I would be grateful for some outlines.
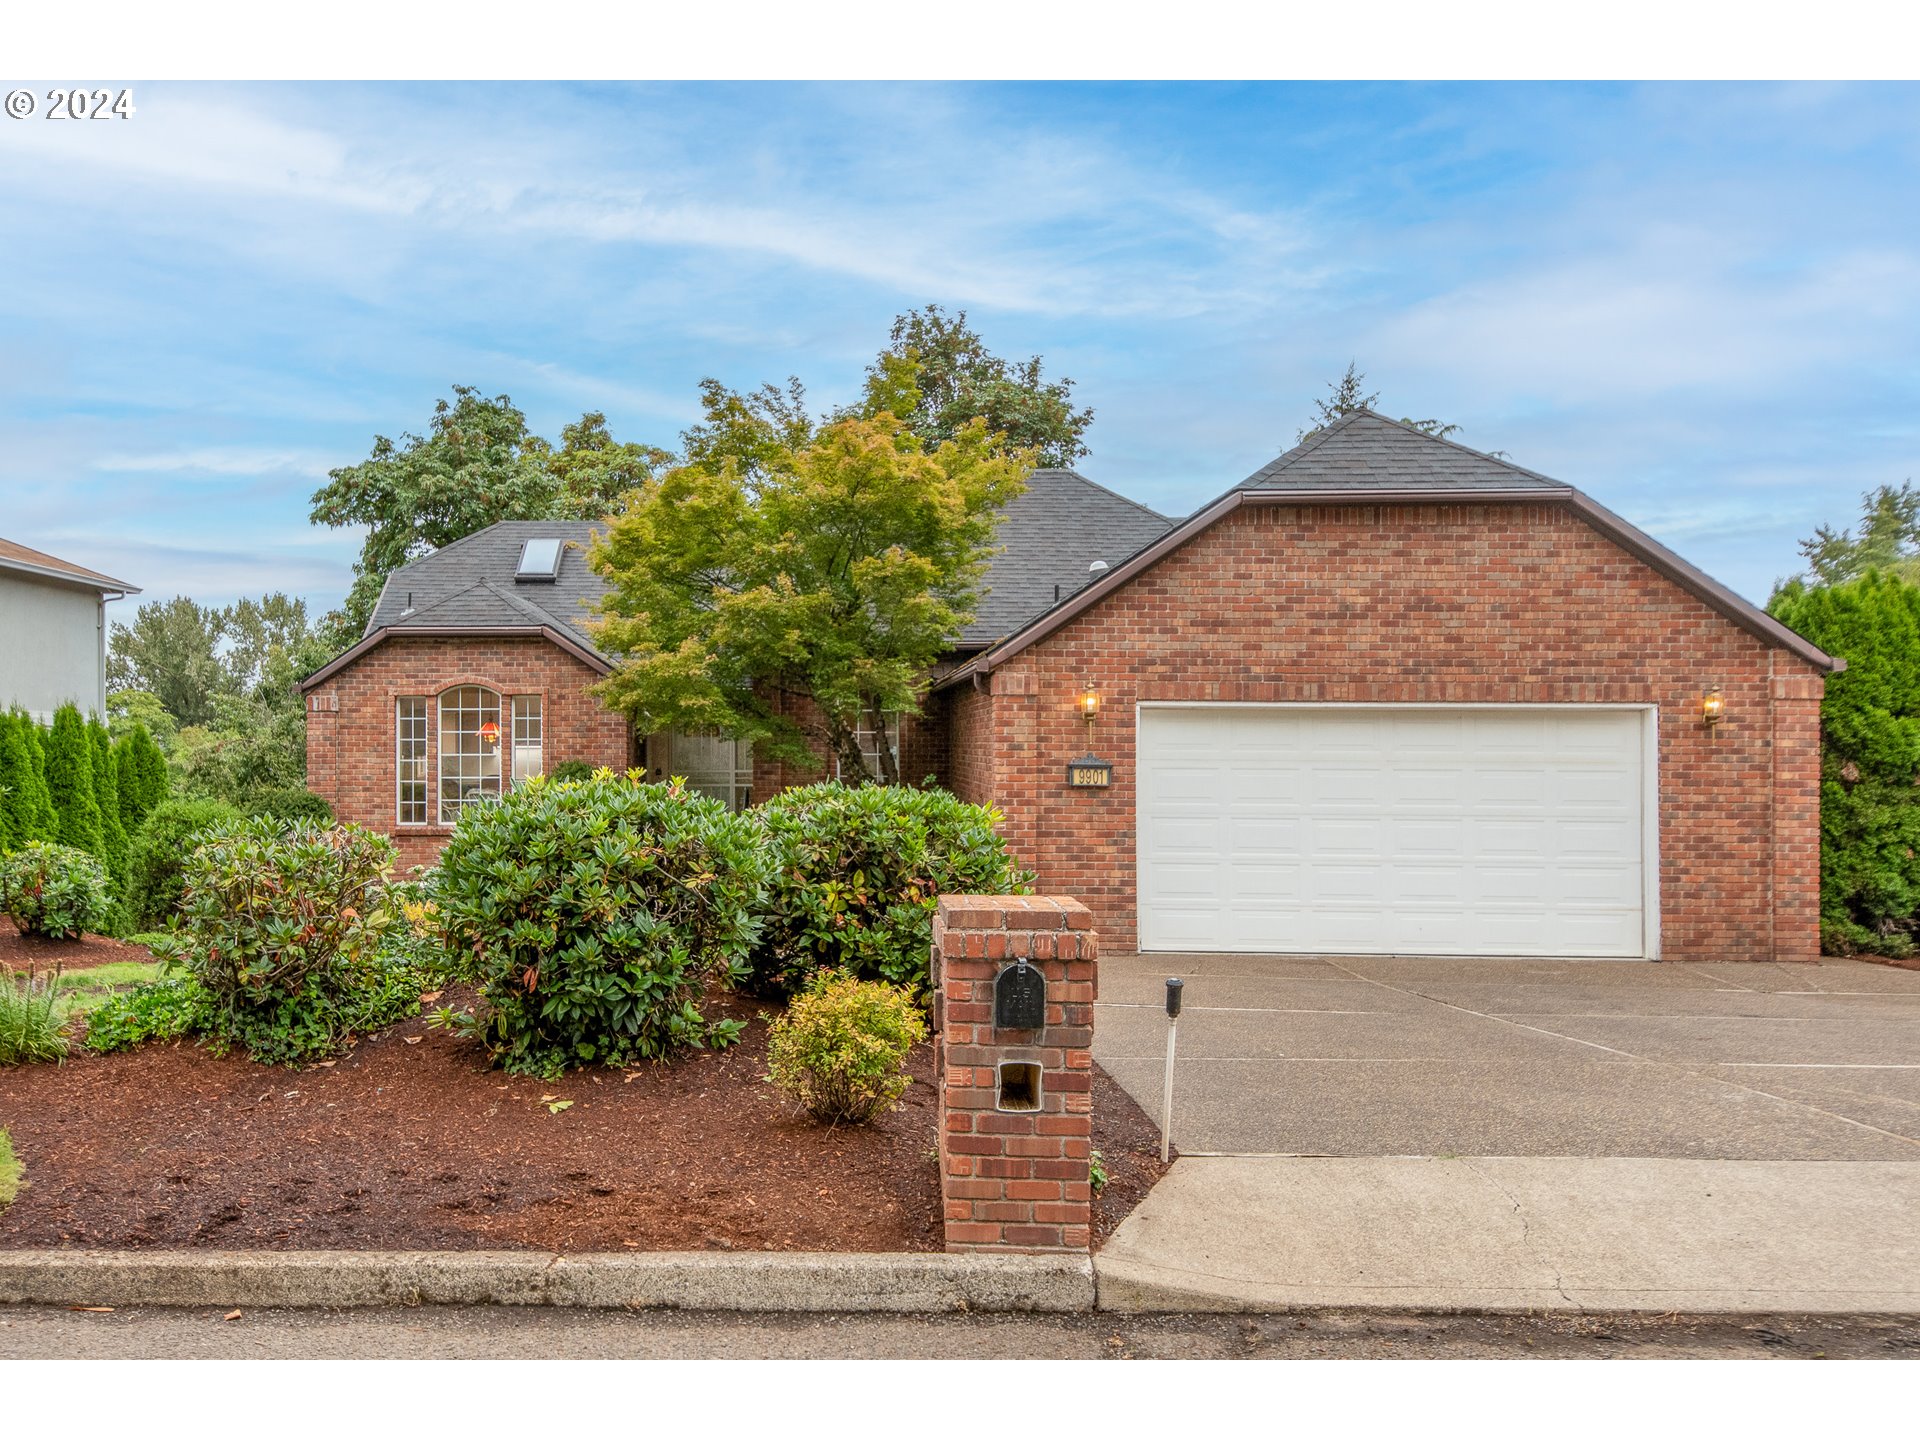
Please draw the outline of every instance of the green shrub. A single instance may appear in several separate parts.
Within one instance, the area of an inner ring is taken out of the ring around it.
[[[130,731],[114,744],[115,775],[123,825],[131,841],[155,807],[166,798],[168,786],[166,760],[143,724],[135,722]]]
[[[1912,953],[1920,926],[1920,588],[1877,571],[1839,585],[1811,589],[1796,581],[1780,589],[1768,607],[1777,618],[1829,653],[1846,658],[1847,669],[1827,677],[1822,711],[1821,856],[1821,924],[1823,949],[1832,954],[1870,953],[1899,956]]]
[[[386,901],[385,880],[394,860],[393,841],[355,826],[332,828],[260,819],[214,826],[184,861],[179,925],[155,951],[187,972],[207,994],[207,1031],[217,1040],[239,1044],[262,1063],[298,1064],[341,1052],[354,1036],[391,1024],[416,1010],[428,976],[382,952],[402,922]]]
[[[23,933],[71,940],[90,930],[98,932],[110,925],[115,911],[106,871],[97,858],[73,848],[34,841],[0,860],[0,905]]]
[[[911,992],[883,982],[860,981],[842,972],[822,972],[769,1025],[768,1080],[824,1123],[862,1123],[895,1104],[912,1082],[904,1063],[914,1044],[925,1038],[927,1027]]]
[[[54,723],[46,738],[44,772],[55,818],[55,838],[61,844],[101,857],[105,848],[95,778],[93,751],[86,724],[75,705],[67,704],[56,711]]]
[[[58,1061],[66,1055],[69,1046],[63,1032],[66,1017],[59,1001],[60,970],[41,978],[31,969],[21,974],[9,966],[0,966],[0,1067],[39,1061]]]
[[[923,991],[927,987],[933,916],[940,893],[1023,894],[1033,878],[1014,864],[996,828],[1001,815],[936,789],[846,785],[831,782],[785,791],[754,811],[775,865],[762,939],[753,956],[749,989],[774,999],[795,992],[818,970],[838,969]]]
[[[595,767],[588,762],[577,760],[569,760],[558,763],[549,773],[549,778],[555,783],[575,783],[590,779],[594,772]]]
[[[204,989],[193,978],[183,975],[148,983],[104,1001],[86,1014],[85,1048],[98,1053],[109,1053],[152,1040],[174,1040],[211,1030],[215,1011]]]
[[[102,843],[100,858],[106,863],[116,897],[123,897],[127,892],[129,841],[123,825],[111,739],[105,725],[95,717],[87,721],[87,732],[93,760],[95,793],[100,814]],[[116,933],[122,926],[115,925],[108,933]]]
[[[478,983],[484,1010],[468,1026],[500,1065],[515,1072],[554,1077],[570,1066],[661,1058],[683,1047],[732,1043],[741,1025],[703,1019],[695,1004],[710,983],[740,975],[757,927],[755,914],[767,872],[752,824],[717,801],[672,785],[602,774],[576,785],[534,778],[492,804],[465,808],[433,878],[432,891],[455,975]]]
[[[133,925],[160,927],[174,914],[182,893],[182,866],[203,833],[219,825],[240,821],[240,811],[222,801],[198,798],[166,799],[154,808],[135,837],[132,848],[127,906]]]
[[[331,806],[324,798],[307,790],[298,788],[276,788],[259,792],[246,802],[245,810],[250,817],[275,819],[282,821],[306,821],[321,825],[331,825],[335,817]]]
[[[0,854],[15,849],[32,840],[51,840],[55,838],[45,816],[51,812],[35,733],[38,728],[23,711],[0,712]]]

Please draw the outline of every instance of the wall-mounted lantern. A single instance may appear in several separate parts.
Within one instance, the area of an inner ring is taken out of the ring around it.
[[[1090,736],[1101,706],[1101,696],[1090,680],[1084,686],[1078,702],[1079,708],[1088,725]]]
[[[1719,687],[1710,687],[1704,694],[1701,701],[1701,725],[1708,733],[1710,738],[1714,737],[1718,726],[1724,718],[1725,710],[1725,700]]]

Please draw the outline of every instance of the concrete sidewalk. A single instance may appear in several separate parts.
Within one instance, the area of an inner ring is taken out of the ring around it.
[[[1242,1156],[1181,1159],[1096,1257],[1098,1306],[1117,1311],[1255,1311],[1310,1307],[1432,1310],[1860,1314],[1920,1314],[1920,1163],[1599,1158],[1384,1158]]]

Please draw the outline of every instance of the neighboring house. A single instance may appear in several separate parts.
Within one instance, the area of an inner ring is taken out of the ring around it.
[[[1076,895],[1096,910],[1107,949],[1703,959],[1811,959],[1818,953],[1818,707],[1833,659],[1569,486],[1364,411],[1326,428],[1177,525],[1068,471],[1041,471],[1007,513],[981,614],[937,674],[923,715],[900,736],[901,772],[1003,810],[1008,841],[1047,892]],[[808,777],[751,761],[728,741],[678,736],[632,737],[585,692],[610,666],[579,622],[600,587],[576,548],[591,526],[497,525],[394,573],[363,641],[308,679],[310,782],[342,815],[396,834],[409,861],[432,858],[464,803],[561,759],[644,764],[745,804]]]
[[[106,701],[107,603],[140,592],[135,586],[11,541],[0,539],[0,710],[20,706],[45,724],[59,707],[68,703],[104,717]]]

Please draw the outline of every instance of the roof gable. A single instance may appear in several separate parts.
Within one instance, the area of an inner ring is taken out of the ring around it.
[[[1284,504],[1505,503],[1530,501],[1566,505],[1596,530],[1757,638],[1831,672],[1846,668],[1844,660],[1834,658],[1573,487],[1364,409],[1342,418],[1258,470],[1220,498],[1167,531],[1124,562],[941,678],[942,686],[994,668],[1049,635],[1242,506]]]

